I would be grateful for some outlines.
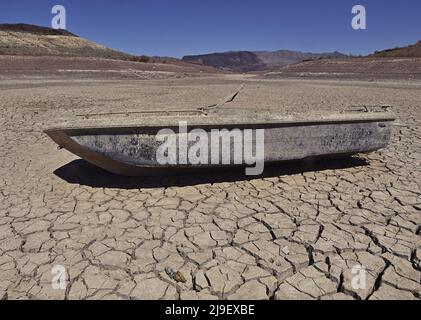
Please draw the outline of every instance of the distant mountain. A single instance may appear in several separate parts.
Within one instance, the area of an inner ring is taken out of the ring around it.
[[[309,61],[285,66],[279,68],[265,73],[265,77],[280,78],[335,78],[372,80],[379,79],[403,79],[407,80],[416,79],[421,79],[421,58],[413,57],[398,57],[400,58],[386,57],[382,58],[376,57],[355,57],[343,59],[325,59]]]
[[[262,60],[253,52],[245,51],[240,51],[234,52],[215,53],[193,56],[186,56],[182,58],[182,60],[188,62],[201,64],[214,67],[225,70],[246,72],[249,71],[262,70],[266,68],[266,66]]]
[[[81,38],[65,30],[56,30],[51,28],[25,24],[0,24],[0,55],[17,55],[40,56],[87,57],[103,58],[123,60],[134,60],[135,57],[125,53],[117,51],[95,43],[86,39]]]
[[[292,64],[304,61],[328,58],[345,58],[347,56],[338,52],[328,53],[309,53],[297,51],[285,50],[281,50],[277,51],[236,51],[187,56],[183,57],[184,61],[192,62],[227,70],[244,72],[266,70],[276,67]]]
[[[415,44],[404,47],[399,47],[397,48],[378,51],[371,55],[369,56],[376,57],[421,57],[421,41],[420,41]]]
[[[421,79],[421,40],[415,44],[403,47],[378,51],[367,56],[341,58],[327,59],[320,59],[282,66],[278,68],[274,68],[265,74],[266,77],[319,78],[339,78],[368,79],[372,80],[379,79],[403,79],[408,80],[417,79]]]
[[[347,56],[339,52],[325,53],[311,53],[296,51],[286,50],[272,51],[259,51],[255,52],[260,59],[268,66],[275,66],[293,64],[299,62],[311,60],[316,60],[326,58],[346,58]]]

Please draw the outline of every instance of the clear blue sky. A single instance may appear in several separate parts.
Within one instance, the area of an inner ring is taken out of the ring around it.
[[[50,26],[52,17],[51,8],[54,4],[63,4],[67,10],[67,29],[81,36],[113,48],[134,54],[142,54],[180,57],[184,55],[233,50],[269,50],[288,49],[317,52],[338,51],[355,54],[366,54],[377,50],[414,43],[421,39],[421,0],[413,0],[250,0],[158,0],[154,1],[118,0],[0,0],[0,23],[14,23],[19,22]],[[367,31],[356,31],[351,28],[351,7],[356,4],[364,4],[367,10]]]

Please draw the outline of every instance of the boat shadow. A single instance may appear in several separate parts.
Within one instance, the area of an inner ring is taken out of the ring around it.
[[[246,176],[244,168],[235,168],[215,170],[204,169],[199,172],[181,174],[179,175],[165,175],[149,177],[131,177],[121,176],[110,173],[83,160],[75,160],[61,167],[53,172],[56,176],[69,183],[96,188],[139,189],[149,188],[193,186],[203,184],[242,181],[252,180],[258,178],[265,178],[289,175],[310,172],[318,172],[326,170],[343,169],[368,165],[367,160],[354,156],[350,156],[337,159],[315,160],[305,160],[297,162],[289,162],[266,165],[264,174],[260,176]]]

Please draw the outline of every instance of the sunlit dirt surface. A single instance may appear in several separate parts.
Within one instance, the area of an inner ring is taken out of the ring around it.
[[[0,298],[11,299],[416,299],[421,298],[421,227],[421,82],[377,82],[321,80],[261,80],[240,76],[216,76],[208,78],[139,81],[37,80],[3,80],[0,84],[0,191]],[[352,106],[371,105],[392,105],[398,117],[390,146],[378,152],[332,161],[284,164],[266,168],[263,178],[245,177],[243,170],[220,173],[205,172],[200,175],[146,178],[127,178],[112,175],[90,165],[64,150],[60,150],[42,131],[47,126],[87,113],[202,107],[218,102],[242,83],[247,86],[229,107],[269,107],[285,112],[336,111]],[[54,289],[53,266],[64,266],[68,272],[64,289]],[[359,265],[365,272],[365,286],[355,286],[357,273]],[[170,268],[181,273],[187,282],[178,282],[165,271]]]

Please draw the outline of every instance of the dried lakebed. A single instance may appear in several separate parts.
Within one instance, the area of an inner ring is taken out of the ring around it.
[[[0,163],[0,298],[7,299],[330,299],[421,299],[421,187],[421,83],[337,81],[253,80],[221,77],[191,80],[62,82],[20,81],[0,83],[1,158]],[[44,126],[78,114],[145,109],[208,106],[234,89],[243,81],[248,89],[233,102],[233,107],[251,99],[263,105],[277,105],[286,112],[305,112],[310,108],[336,111],[349,105],[374,104],[394,105],[398,119],[389,148],[377,152],[337,161],[293,164],[269,167],[262,178],[247,178],[240,172],[140,179],[114,176],[89,165],[64,150],[59,150],[42,131]],[[52,288],[53,266],[63,266],[67,273],[66,285],[63,291]],[[366,269],[366,287],[355,290],[353,269],[358,264]],[[179,278],[171,276],[169,269],[179,273]]]

